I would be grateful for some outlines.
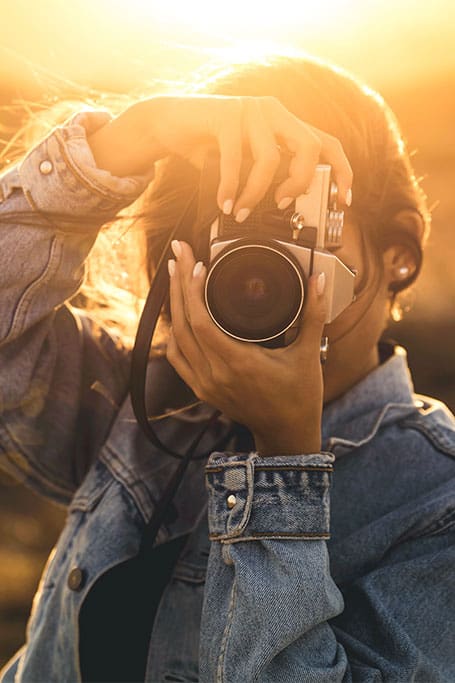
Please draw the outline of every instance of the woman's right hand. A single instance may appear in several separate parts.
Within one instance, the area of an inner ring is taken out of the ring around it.
[[[149,171],[154,162],[171,154],[180,155],[196,165],[200,164],[207,149],[216,144],[220,154],[220,181],[217,196],[218,207],[227,214],[232,212],[240,223],[264,196],[280,163],[280,148],[285,148],[292,155],[288,177],[276,190],[275,199],[279,208],[287,208],[294,198],[307,190],[318,163],[325,162],[332,166],[341,201],[350,205],[352,170],[341,145],[337,139],[302,121],[291,113],[275,97],[231,97],[207,95],[203,96],[158,96],[136,102],[88,138],[97,165],[117,176],[136,175]],[[245,185],[239,188],[239,179],[242,157],[247,154],[253,157],[253,164]]]

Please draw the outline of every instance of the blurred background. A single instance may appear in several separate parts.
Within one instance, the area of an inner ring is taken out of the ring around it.
[[[353,72],[381,92],[397,114],[414,157],[417,174],[424,177],[424,187],[433,210],[433,230],[427,249],[424,271],[408,302],[412,307],[401,323],[394,324],[389,335],[407,347],[417,391],[437,396],[455,409],[455,328],[453,315],[455,299],[454,229],[455,197],[455,7],[453,0],[434,0],[430,3],[417,3],[413,0],[334,0],[265,2],[261,0],[231,0],[227,3],[167,0],[162,3],[145,0],[42,0],[38,3],[31,0],[0,1],[3,10],[0,28],[0,151],[14,151],[14,139],[8,131],[24,124],[28,102],[46,106],[61,97],[97,97],[96,92],[125,93],[178,86],[194,73],[201,79],[207,66],[231,59],[238,61],[274,49],[301,50],[336,63]],[[23,643],[25,623],[42,566],[64,520],[64,511],[37,498],[2,475],[0,479],[0,665]]]

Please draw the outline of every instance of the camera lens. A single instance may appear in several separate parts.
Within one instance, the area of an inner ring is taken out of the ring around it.
[[[207,307],[216,324],[228,334],[242,340],[259,342],[272,339],[280,335],[294,323],[302,308],[304,296],[304,277],[298,264],[290,253],[284,253],[274,243],[251,243],[228,247],[215,261],[208,275],[206,285],[206,299]]]

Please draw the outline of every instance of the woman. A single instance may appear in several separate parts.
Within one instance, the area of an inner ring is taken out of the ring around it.
[[[100,113],[83,113],[52,133],[2,178],[2,395],[2,462],[7,469],[45,495],[69,505],[68,522],[45,571],[30,620],[26,646],[6,668],[2,681],[363,681],[450,681],[454,679],[452,560],[454,455],[453,420],[441,404],[413,395],[404,353],[379,341],[398,293],[413,282],[419,271],[428,215],[393,116],[378,96],[338,70],[309,60],[279,60],[233,73],[211,85],[218,96],[152,98],[132,105],[113,120]],[[215,144],[220,154],[220,179],[216,200],[219,210],[242,224],[270,186],[280,160],[278,146],[293,154],[287,176],[273,197],[280,212],[307,190],[319,160],[332,166],[346,214],[343,245],[336,252],[342,262],[357,271],[356,301],[326,327],[325,273],[310,277],[301,330],[294,344],[274,350],[229,338],[211,321],[202,299],[207,264],[196,261],[191,243],[176,240],[169,265],[171,328],[165,357],[151,362],[149,392],[155,414],[192,403],[155,424],[160,438],[174,450],[184,453],[200,423],[216,408],[223,412],[197,448],[199,455],[213,451],[207,464],[200,459],[191,462],[151,552],[138,554],[142,536],[176,464],[148,442],[136,424],[127,395],[130,353],[82,312],[63,304],[80,288],[85,260],[100,226],[139,196],[157,173],[143,197],[147,212],[149,270],[194,188],[208,146]],[[254,160],[246,184],[238,186],[242,158],[251,153]],[[327,362],[321,372],[320,343],[323,333],[331,339]]]

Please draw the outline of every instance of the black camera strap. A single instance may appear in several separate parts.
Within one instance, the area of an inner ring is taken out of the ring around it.
[[[198,191],[191,198],[170,236],[160,258],[154,278],[142,312],[132,353],[130,383],[130,393],[132,405],[138,423],[149,440],[163,453],[180,460],[156,506],[153,516],[145,528],[139,553],[143,555],[152,549],[157,534],[165,518],[169,506],[181,482],[185,472],[203,437],[211,426],[215,423],[221,413],[215,409],[195,437],[186,452],[182,454],[172,450],[159,439],[147,415],[146,398],[146,381],[150,350],[155,329],[164,304],[169,294],[169,280],[167,262],[173,256],[170,245],[173,239],[189,239],[196,218],[198,205]],[[198,454],[197,459],[206,459],[212,451],[224,446],[230,438],[230,434],[226,434],[206,453]]]
[[[169,279],[167,267],[168,259],[172,258],[171,243],[173,239],[183,239],[187,238],[194,221],[197,207],[197,193],[195,193],[188,203],[180,219],[171,233],[159,260],[157,268],[142,312],[137,331],[131,361],[130,391],[132,406],[137,420],[141,428],[152,443],[161,450],[171,456],[180,459],[184,456],[173,451],[160,441],[153,428],[147,414],[145,388],[150,349],[156,326],[166,299],[169,295]]]

